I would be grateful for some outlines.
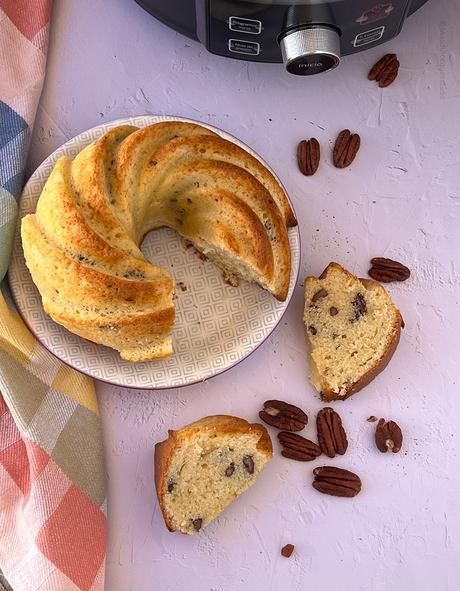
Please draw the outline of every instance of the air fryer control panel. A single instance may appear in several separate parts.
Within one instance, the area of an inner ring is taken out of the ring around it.
[[[240,59],[265,62],[282,62],[278,39],[281,33],[307,26],[326,26],[337,30],[340,36],[341,55],[348,55],[387,41],[399,34],[411,4],[410,0],[394,0],[386,2],[378,2],[374,0],[340,0],[322,4],[300,3],[284,4],[228,0],[208,0],[206,31],[206,46],[212,53]]]

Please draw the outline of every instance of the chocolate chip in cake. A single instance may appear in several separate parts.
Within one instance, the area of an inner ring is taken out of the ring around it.
[[[332,306],[331,308],[330,306],[329,312],[331,316],[334,316],[338,314],[338,309],[336,307]]]
[[[352,299],[353,315],[351,321],[357,321],[359,318],[367,313],[367,306],[365,298],[362,293],[357,293],[353,300]]]
[[[315,326],[311,325],[309,325],[308,329],[312,335],[316,335],[317,334],[317,330]]]
[[[201,519],[203,518],[197,518],[193,520],[193,526],[196,531],[198,531],[201,529],[203,520]]]
[[[233,475],[235,468],[235,466],[233,462],[226,468],[225,472],[225,476],[229,477]]]
[[[176,485],[177,484],[173,481],[171,479],[168,483],[167,487],[168,493],[172,493]]]
[[[248,455],[247,455],[243,457],[243,463],[246,470],[249,474],[254,474],[254,461],[252,456]]]
[[[327,296],[328,294],[328,292],[323,288],[319,290],[312,296],[311,302],[314,303],[320,299],[321,299]]]

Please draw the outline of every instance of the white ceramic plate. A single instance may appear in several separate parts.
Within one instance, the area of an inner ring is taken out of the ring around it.
[[[221,271],[211,263],[202,261],[191,248],[187,250],[184,240],[172,230],[162,229],[149,233],[141,248],[149,260],[169,270],[176,283],[182,282],[186,291],[176,284],[176,320],[173,333],[174,354],[168,359],[154,362],[134,363],[121,360],[117,352],[104,346],[93,344],[71,333],[50,319],[44,312],[39,294],[25,264],[19,231],[16,235],[9,275],[10,286],[18,309],[26,323],[41,343],[62,361],[83,373],[112,384],[134,388],[159,389],[180,387],[208,379],[219,374],[240,362],[265,341],[280,321],[290,301],[298,275],[300,262],[300,240],[298,228],[291,228],[289,234],[292,256],[291,278],[288,296],[285,302],[280,302],[257,286],[244,282],[236,289],[224,283]],[[182,118],[153,116],[142,116],[112,121],[93,128],[70,140],[45,160],[31,177],[24,189],[20,203],[20,218],[34,211],[41,191],[57,159],[64,154],[73,157],[87,145],[117,125],[130,124],[141,127],[162,121],[173,120],[190,121]],[[206,126],[227,139],[241,146],[260,159],[254,152],[235,138],[211,126]]]

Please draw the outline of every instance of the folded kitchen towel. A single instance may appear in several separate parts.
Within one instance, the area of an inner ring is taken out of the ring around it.
[[[0,297],[0,587],[17,591],[103,591],[106,536],[106,503],[101,428],[93,382],[61,363],[36,341],[8,300],[4,280]],[[17,201],[21,192],[28,143],[44,78],[51,0],[0,0],[0,281],[5,277],[17,222]]]

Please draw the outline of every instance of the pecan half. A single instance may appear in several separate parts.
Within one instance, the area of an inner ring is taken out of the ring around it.
[[[311,461],[321,455],[321,449],[317,444],[295,433],[283,431],[278,434],[278,438],[283,448],[281,452],[281,455],[288,458],[300,461]]]
[[[348,166],[353,162],[360,147],[360,136],[357,134],[353,134],[347,129],[340,132],[336,140],[333,151],[333,163],[338,168],[344,168]]]
[[[320,145],[316,138],[313,137],[308,140],[303,140],[299,143],[297,151],[297,160],[300,171],[306,176],[311,176],[317,171],[320,160]]]
[[[388,258],[380,257],[375,257],[371,259],[371,267],[368,272],[369,276],[375,280],[380,282],[387,283],[395,281],[404,281],[408,279],[411,273],[409,269],[401,263]]]
[[[403,441],[403,434],[398,424],[391,420],[387,422],[382,417],[379,421],[376,427],[375,436],[375,442],[378,449],[383,453],[390,451],[396,453],[400,451]]]
[[[308,417],[300,408],[282,401],[276,400],[269,400],[264,403],[264,409],[259,412],[259,417],[266,423],[279,429],[292,432],[301,430],[308,424]]]
[[[315,479],[312,484],[315,489],[322,493],[342,497],[354,497],[360,492],[362,484],[360,478],[355,474],[347,470],[335,467],[325,466],[314,468],[313,472]]]
[[[318,412],[316,421],[317,425],[318,440],[321,451],[331,458],[334,458],[336,454],[344,455],[348,446],[347,437],[339,414],[330,407],[326,407]]]
[[[400,64],[397,58],[396,54],[386,54],[372,67],[368,74],[368,79],[377,81],[381,88],[389,86],[395,79],[398,73]]]

